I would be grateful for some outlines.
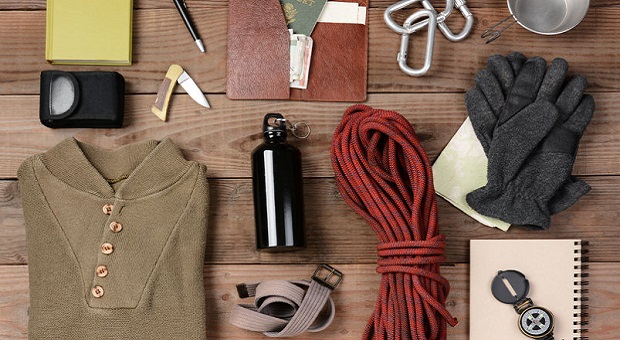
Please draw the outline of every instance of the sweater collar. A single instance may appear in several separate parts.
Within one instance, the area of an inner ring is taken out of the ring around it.
[[[107,150],[78,141],[74,138],[68,138],[41,155],[41,159],[44,165],[54,176],[76,189],[106,198],[136,199],[163,190],[179,180],[189,168],[192,162],[185,160],[180,150],[168,137],[159,142],[152,140],[130,144],[114,150]]]

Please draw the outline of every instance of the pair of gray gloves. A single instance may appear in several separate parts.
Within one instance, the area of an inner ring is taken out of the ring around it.
[[[588,83],[583,76],[577,75],[567,80],[568,63],[562,58],[554,59],[547,70],[546,60],[539,57],[527,58],[519,53],[512,53],[507,56],[495,55],[488,58],[487,67],[479,72],[475,78],[476,86],[465,94],[465,102],[472,125],[488,159],[488,184],[466,195],[468,204],[479,213],[496,218],[512,224],[527,226],[537,229],[548,229],[550,222],[550,216],[569,207],[590,190],[589,185],[571,174],[579,141],[591,119],[595,106],[593,97],[584,93]]]

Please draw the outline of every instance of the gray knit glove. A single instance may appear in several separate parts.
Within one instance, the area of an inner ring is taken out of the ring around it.
[[[465,101],[474,130],[487,156],[490,143],[499,117],[503,109],[505,100],[515,80],[527,58],[519,52],[513,52],[507,56],[495,55],[488,58],[487,67],[479,72],[475,77],[476,86],[465,94]],[[585,182],[571,175],[549,203],[549,210],[552,215],[568,208],[590,189]],[[540,89],[544,92],[555,91],[557,92],[543,95],[547,97],[557,96],[568,69],[568,63],[558,58],[554,66],[547,75],[548,83],[554,81],[556,86],[546,86]]]
[[[518,52],[514,52],[505,57],[500,55],[494,55],[488,58],[487,67],[476,74],[475,80],[476,86],[468,91],[465,96],[465,101],[470,119],[476,134],[485,152],[488,157],[488,150],[499,118],[504,107],[504,103],[507,96],[514,83],[516,77],[520,71],[527,58]]]
[[[487,185],[469,194],[466,200],[474,209],[483,214],[499,218],[512,224],[529,225],[544,228],[549,226],[549,215],[567,208],[590,189],[588,184],[570,176],[578,142],[594,111],[594,102],[591,96],[584,94],[586,79],[578,75],[567,86],[563,86],[568,66],[563,59],[555,59],[546,73],[546,61],[541,58],[531,58],[524,64],[522,55],[512,54],[505,58],[498,56],[490,57],[488,67],[477,75],[477,86],[466,94],[466,102],[473,126],[489,159]]]

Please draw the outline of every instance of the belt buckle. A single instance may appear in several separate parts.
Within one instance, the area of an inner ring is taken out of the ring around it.
[[[316,269],[312,275],[312,279],[318,283],[332,290],[336,289],[342,280],[343,274],[339,271],[331,266],[327,264],[320,264]]]

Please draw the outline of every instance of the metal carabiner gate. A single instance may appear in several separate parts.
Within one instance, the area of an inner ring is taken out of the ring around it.
[[[430,10],[419,10],[408,17],[405,21],[403,27],[406,33],[402,33],[400,48],[397,59],[400,69],[409,76],[420,76],[426,74],[430,69],[432,63],[435,35],[437,20],[435,15]],[[420,25],[414,25],[413,23],[424,16],[428,16],[428,26],[427,39],[424,63],[423,67],[418,69],[413,68],[408,65],[407,60],[409,44],[409,39],[410,35],[421,29]]]

